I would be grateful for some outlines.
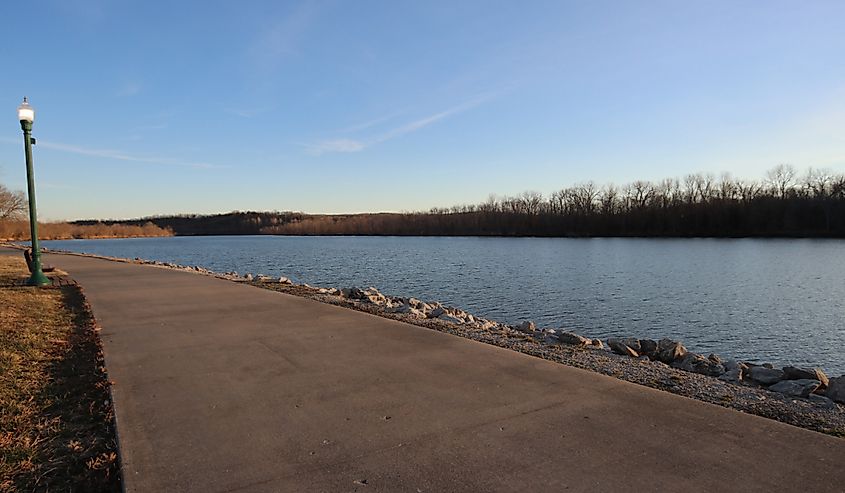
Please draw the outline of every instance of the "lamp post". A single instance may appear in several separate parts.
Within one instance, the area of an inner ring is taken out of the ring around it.
[[[42,271],[41,258],[41,253],[38,240],[36,207],[32,150],[32,144],[34,140],[31,136],[32,127],[34,119],[34,109],[29,104],[25,96],[23,102],[18,108],[18,116],[23,132],[27,173],[28,197],[31,239],[32,250],[31,273],[28,284],[32,286],[42,286],[51,283]]]

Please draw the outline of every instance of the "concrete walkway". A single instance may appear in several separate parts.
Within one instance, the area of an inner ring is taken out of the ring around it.
[[[845,491],[845,441],[442,333],[296,297],[203,276],[157,268],[71,256],[48,255],[46,261],[67,271],[81,283],[103,330],[106,361],[112,381],[127,492],[178,491],[217,492],[246,491],[658,491]]]

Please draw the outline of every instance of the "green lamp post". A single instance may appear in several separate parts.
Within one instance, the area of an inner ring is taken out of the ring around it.
[[[38,240],[37,223],[32,148],[34,140],[31,136],[32,127],[34,119],[34,108],[29,104],[25,96],[23,102],[18,108],[18,117],[23,131],[27,173],[28,196],[32,251],[31,274],[27,284],[34,286],[42,286],[51,283],[42,271],[41,260],[41,253]]]

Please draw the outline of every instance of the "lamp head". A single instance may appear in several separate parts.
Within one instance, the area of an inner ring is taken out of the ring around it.
[[[27,98],[25,96],[21,105],[17,108],[18,117],[21,122],[27,122],[32,123],[34,120],[34,109],[28,102]]]

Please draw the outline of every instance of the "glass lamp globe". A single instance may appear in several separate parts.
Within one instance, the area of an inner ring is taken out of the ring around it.
[[[28,102],[26,97],[24,97],[23,102],[17,109],[18,115],[20,121],[26,121],[32,123],[34,120],[34,109]]]

